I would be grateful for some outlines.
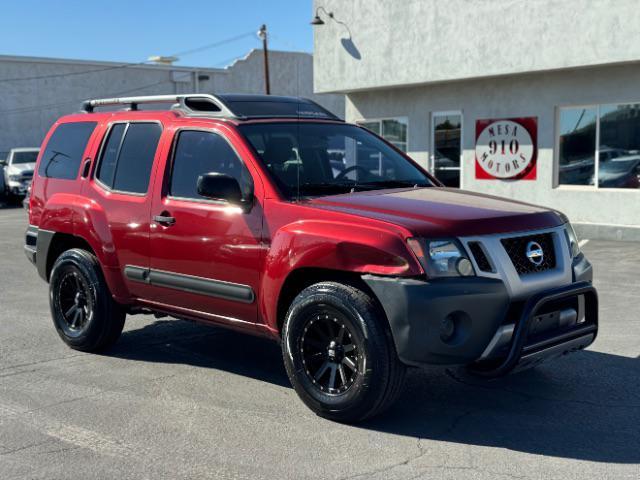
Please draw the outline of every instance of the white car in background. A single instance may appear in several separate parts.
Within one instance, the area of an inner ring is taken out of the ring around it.
[[[4,196],[9,200],[18,200],[25,197],[32,180],[36,162],[39,152],[39,148],[15,148],[10,150],[7,159],[3,162],[4,166],[3,176],[4,192]]]

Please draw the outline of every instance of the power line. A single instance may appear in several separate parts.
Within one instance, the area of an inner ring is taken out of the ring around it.
[[[0,83],[4,83],[18,81],[24,81],[66,77],[102,72],[121,69],[130,68],[151,63],[147,60],[141,62],[133,63],[129,63],[97,69],[63,73],[25,77],[17,77],[0,79]],[[249,36],[253,36],[255,32],[246,32],[246,33],[227,38],[216,42],[173,54],[170,56],[187,56],[191,54],[217,47],[240,40]]]
[[[180,57],[189,55],[227,44],[250,36],[254,36],[255,32],[252,31],[242,34],[209,44],[180,52],[174,53],[172,56]]]

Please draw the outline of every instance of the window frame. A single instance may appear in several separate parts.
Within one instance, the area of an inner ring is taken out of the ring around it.
[[[458,189],[463,189],[465,184],[464,179],[465,164],[464,159],[464,114],[462,109],[458,110],[453,110],[431,111],[430,116],[430,141],[429,164],[428,172],[437,180],[435,165],[435,118],[455,115],[459,115],[460,119],[460,151],[459,166],[458,168],[452,167],[451,170],[459,170],[459,180],[460,178]]]
[[[572,104],[562,104],[555,107],[554,147],[553,164],[553,178],[552,187],[556,189],[598,191],[627,192],[640,192],[640,189],[626,188],[604,187],[599,187],[600,140],[600,118],[601,106],[612,105],[619,105],[640,104],[640,100],[636,101],[617,101],[598,103]],[[594,185],[563,184],[559,182],[560,170],[560,120],[562,110],[580,109],[595,108],[596,118],[596,128],[594,158]]]
[[[251,170],[231,141],[224,134],[221,130],[214,128],[209,128],[201,126],[180,126],[173,131],[173,136],[171,140],[171,146],[163,178],[162,197],[172,200],[183,201],[195,203],[208,204],[224,206],[231,205],[229,200],[200,198],[182,197],[171,195],[171,185],[173,174],[175,155],[180,134],[184,131],[189,131],[204,132],[217,135],[223,139],[231,148],[242,165],[249,174],[251,181],[251,190],[255,191],[255,181]]]
[[[164,126],[162,122],[158,120],[139,120],[117,120],[109,123],[101,141],[100,147],[97,153],[97,159],[93,168],[91,175],[92,180],[104,190],[108,192],[132,196],[142,197],[146,197],[149,193],[152,186],[152,179],[154,174],[153,170],[156,162],[156,155],[158,154],[164,131]],[[121,142],[119,146],[114,173],[114,183],[118,165],[120,158],[120,151],[123,144],[130,125],[134,123],[154,123],[160,125],[161,131],[153,158],[149,181],[146,192],[143,193],[120,190],[110,187],[101,181],[97,176],[101,164],[103,159],[103,153],[112,130],[115,125],[121,124],[125,124],[125,129],[122,136]]]
[[[410,133],[409,116],[392,116],[390,117],[362,118],[354,120],[354,123],[361,128],[365,128],[376,135],[377,135],[395,147],[406,155],[408,154],[409,150],[409,137]],[[382,126],[382,122],[386,120],[390,120],[403,121],[406,123],[406,142],[394,142],[388,139],[383,136]],[[379,123],[380,127],[380,134],[373,132],[366,127],[361,124],[364,123],[372,123],[375,122]],[[403,150],[395,144],[398,143],[404,143],[407,149]]]

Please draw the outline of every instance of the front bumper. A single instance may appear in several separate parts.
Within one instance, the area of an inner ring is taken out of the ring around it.
[[[487,375],[500,375],[515,369],[533,365],[544,359],[586,347],[595,340],[598,326],[597,309],[597,294],[591,283],[591,269],[580,262],[581,269],[576,273],[574,264],[574,283],[539,292],[522,301],[512,301],[502,280],[479,277],[454,278],[431,281],[382,277],[365,275],[363,279],[381,302],[388,319],[399,358],[406,364],[416,366],[431,364],[460,365],[476,365],[478,371]]]
[[[7,183],[7,190],[11,195],[23,197],[27,194],[29,187],[31,183],[31,180],[27,180],[23,181],[11,181]]]

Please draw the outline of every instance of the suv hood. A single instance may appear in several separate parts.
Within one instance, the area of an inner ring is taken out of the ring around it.
[[[35,168],[36,163],[21,163],[17,164],[12,164],[7,167],[7,174],[14,175],[21,175],[27,172],[33,172]]]
[[[319,208],[342,212],[392,223],[408,229],[416,236],[468,236],[523,231],[550,228],[563,224],[567,219],[561,213],[538,206],[472,192],[439,187],[430,187],[417,189],[400,189],[371,191],[315,198],[309,201],[310,205]]]

